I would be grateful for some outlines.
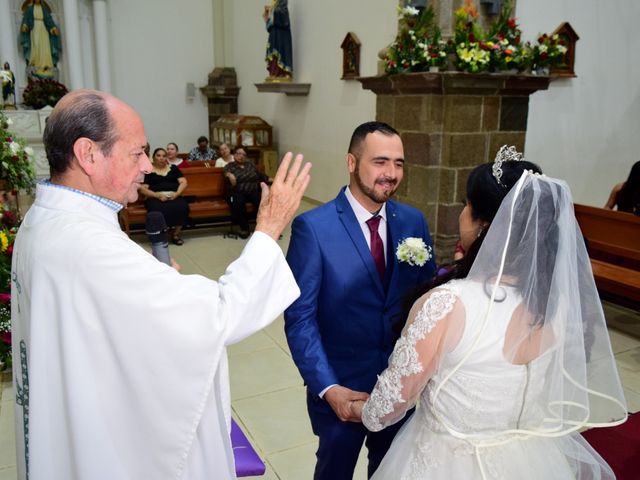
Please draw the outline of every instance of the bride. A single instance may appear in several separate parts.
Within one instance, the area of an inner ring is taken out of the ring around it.
[[[615,478],[611,469],[577,432],[584,427],[618,425],[626,420],[626,406],[586,250],[574,216],[569,189],[564,182],[541,176],[536,165],[522,160],[514,147],[501,148],[494,164],[481,165],[471,172],[467,186],[467,203],[459,218],[461,241],[468,254],[446,278],[439,278],[416,299],[389,363],[366,402],[353,402],[351,407],[369,430],[378,431],[398,421],[419,402],[415,414],[401,429],[373,479],[592,479]]]

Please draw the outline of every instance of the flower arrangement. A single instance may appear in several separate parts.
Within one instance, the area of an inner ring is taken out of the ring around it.
[[[453,39],[446,41],[442,39],[431,7],[421,11],[411,6],[398,7],[400,18],[399,32],[394,42],[388,47],[385,59],[385,72],[392,74],[423,71],[430,69],[444,70],[451,55],[450,63],[456,70],[471,73],[494,72],[520,72],[531,69],[536,70],[563,65],[564,58],[567,50],[556,35],[541,34],[535,46],[522,42],[522,33],[516,18],[512,17],[513,0],[505,0],[500,13],[493,24],[486,31],[478,23],[479,13],[472,0],[465,0],[464,4],[455,11],[455,27]]]
[[[567,48],[557,34],[550,36],[547,34],[541,34],[538,38],[537,43],[532,49],[532,68],[535,70],[549,69],[549,68],[563,65]]]
[[[7,208],[7,203],[3,202],[0,206],[0,303],[0,371],[4,368],[10,368],[12,363],[11,350],[11,267],[11,261],[15,236],[17,231],[18,217],[13,210]]]
[[[401,262],[407,263],[412,266],[424,266],[432,257],[432,250],[430,246],[427,246],[422,238],[414,237],[408,237],[399,243],[396,252],[397,259]]]
[[[399,32],[395,40],[388,48],[385,57],[385,71],[392,74],[413,71],[426,71],[430,65],[437,66],[443,65],[444,61],[440,62],[440,54],[434,50],[433,45],[439,45],[440,31],[434,24],[434,13],[431,7],[425,9],[421,12],[412,6],[406,6],[402,8],[398,7],[400,22]],[[433,58],[432,54],[437,54]]]
[[[5,190],[19,190],[23,189],[30,193],[35,185],[35,167],[31,159],[34,154],[33,149],[25,144],[24,140],[17,138],[8,130],[12,122],[0,112],[0,179],[5,181]]]
[[[447,62],[447,58],[450,48],[449,43],[441,39],[439,29],[436,28],[431,42],[427,46],[426,57],[429,67],[434,67],[438,69],[441,69],[445,67]]]
[[[23,103],[28,106],[38,109],[42,108],[47,105],[54,107],[59,100],[68,92],[67,88],[61,83],[51,79],[39,80],[34,80],[30,79],[27,86],[24,91],[23,96]]]

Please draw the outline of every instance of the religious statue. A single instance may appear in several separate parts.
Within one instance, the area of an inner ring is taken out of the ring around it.
[[[46,0],[25,0],[22,5],[23,17],[21,27],[20,40],[27,65],[27,74],[31,77],[37,79],[51,79],[56,77],[57,71],[56,67],[61,50],[60,32],[53,20],[50,7]]]
[[[292,43],[289,16],[287,0],[272,0],[271,5],[264,6],[263,17],[268,33],[268,40],[266,54],[267,70],[270,72],[267,81],[291,81],[293,73],[292,50]]]
[[[4,107],[7,109],[12,106],[15,110],[15,77],[13,73],[10,68],[10,64],[6,61],[3,66],[2,70],[0,70],[0,81],[2,88],[2,96]]]

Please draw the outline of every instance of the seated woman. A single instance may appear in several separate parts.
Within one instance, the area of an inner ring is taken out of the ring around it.
[[[224,168],[228,164],[234,161],[234,158],[229,147],[226,143],[222,143],[219,147],[219,151],[220,157],[216,159],[215,167]]]
[[[632,166],[628,179],[625,182],[617,184],[612,190],[607,203],[604,208],[613,209],[617,206],[617,211],[632,213],[635,215],[640,215],[640,160]]]
[[[181,195],[187,186],[187,182],[179,168],[168,163],[166,149],[158,148],[154,150],[152,159],[153,171],[144,177],[144,183],[139,190],[146,198],[144,203],[148,211],[159,211],[164,215],[167,225],[170,229],[169,233],[173,243],[181,246],[184,242],[181,237],[182,228],[187,222],[189,210],[187,202]]]
[[[514,148],[502,148],[494,164],[482,164],[472,171],[467,181],[467,203],[459,217],[460,239],[467,253],[447,277],[438,277],[418,292],[405,326],[389,360],[389,367],[381,374],[367,402],[351,401],[350,410],[373,432],[395,423],[419,402],[416,411],[399,432],[371,480],[409,478],[434,480],[499,478],[525,480],[548,479],[614,479],[613,471],[579,434],[580,428],[620,425],[627,419],[627,409],[601,306],[590,269],[590,262],[577,225],[567,183],[539,175],[537,165],[522,160]]]
[[[167,151],[167,160],[170,165],[174,165],[180,169],[190,167],[189,162],[184,159],[177,157],[179,148],[175,142],[171,142],[167,144],[166,153]]]
[[[225,175],[231,184],[230,199],[229,197],[234,222],[238,224],[240,228],[240,238],[247,238],[250,232],[246,209],[246,202],[252,203],[257,213],[261,198],[261,191],[260,182],[268,183],[271,179],[264,174],[258,171],[253,163],[246,160],[246,151],[241,147],[236,149],[234,156],[235,161],[228,164],[224,167]]]

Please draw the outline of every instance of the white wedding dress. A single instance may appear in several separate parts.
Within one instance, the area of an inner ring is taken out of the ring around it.
[[[407,480],[411,479],[446,480],[491,478],[523,480],[532,479],[614,478],[613,473],[596,452],[576,433],[552,437],[533,434],[546,421],[538,403],[529,400],[540,396],[553,352],[544,352],[525,364],[518,365],[507,360],[504,352],[510,352],[507,337],[511,333],[510,324],[522,302],[521,294],[511,286],[499,286],[488,319],[484,322],[490,295],[484,284],[471,280],[456,280],[428,293],[417,302],[390,359],[389,368],[383,372],[363,409],[363,422],[368,429],[376,431],[396,422],[418,402],[416,411],[399,432],[373,479]],[[440,338],[438,342],[431,341],[430,335]]]

